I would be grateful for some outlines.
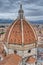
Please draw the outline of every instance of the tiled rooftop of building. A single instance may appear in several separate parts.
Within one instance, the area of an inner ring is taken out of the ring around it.
[[[22,43],[22,28],[21,28],[21,20],[18,20],[17,22],[16,21],[13,23],[13,25],[10,26],[7,31],[6,35],[5,35],[5,41],[7,41],[7,39],[8,39],[8,43],[21,44]],[[34,34],[35,31],[33,31],[33,29],[31,28],[30,24],[27,23],[25,20],[22,20],[23,23],[23,38],[24,38],[24,42],[23,42],[24,44],[30,44],[30,43],[33,43],[36,42],[37,39],[36,38],[35,36],[36,34]],[[14,27],[12,28],[12,27]],[[16,23],[15,22],[16,22]],[[10,34],[10,35],[9,35]],[[9,38],[9,39],[8,39]]]
[[[18,65],[21,61],[22,59],[19,55],[13,54],[9,55],[7,55],[1,63],[0,61],[0,65]]]
[[[43,44],[39,44],[38,46],[39,48],[43,48]]]
[[[36,62],[36,59],[32,57],[29,57],[26,62],[31,64]]]
[[[3,44],[1,42],[0,44],[0,54],[3,52],[4,48]]]

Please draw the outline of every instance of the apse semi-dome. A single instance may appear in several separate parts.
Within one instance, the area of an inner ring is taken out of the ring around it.
[[[23,45],[31,44],[35,43],[37,41],[37,37],[35,31],[28,21],[26,20],[23,14],[24,14],[24,12],[22,8],[22,5],[20,5],[19,15],[17,19],[11,24],[7,31],[5,35],[5,42],[8,42],[10,44],[15,44],[20,45],[25,44]]]

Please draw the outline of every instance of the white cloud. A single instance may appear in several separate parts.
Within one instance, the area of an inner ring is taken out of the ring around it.
[[[43,20],[43,16],[28,16],[30,17],[25,17],[29,20],[34,20],[32,21],[39,20]]]
[[[43,19],[43,0],[0,0],[0,18],[9,18],[13,19],[17,18],[18,15],[17,15],[19,7],[19,2],[22,1],[23,3],[23,8],[25,12],[26,17],[28,18],[28,16],[30,20],[36,20],[40,19],[38,20]]]
[[[11,19],[15,20],[18,16],[18,13],[14,14],[16,13],[0,13],[0,19]],[[28,20],[43,20],[43,16],[26,16],[24,17]]]
[[[3,19],[1,18],[6,19],[16,19],[17,17],[17,12],[16,14],[14,13],[0,13],[0,19]]]

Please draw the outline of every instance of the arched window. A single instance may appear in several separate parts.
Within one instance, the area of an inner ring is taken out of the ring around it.
[[[5,55],[3,56],[6,56],[6,51],[4,49],[2,53]]]
[[[18,51],[14,50],[14,53],[17,54],[17,52]]]
[[[28,50],[28,53],[32,52],[30,51],[32,50]]]

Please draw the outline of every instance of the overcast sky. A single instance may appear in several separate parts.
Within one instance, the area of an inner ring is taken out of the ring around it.
[[[0,0],[0,18],[4,18],[7,19],[5,18],[10,19],[8,18],[13,19],[17,18],[18,14],[19,7],[20,3],[19,5],[20,1],[22,1],[23,8],[25,17],[30,20],[43,20],[43,0]]]

